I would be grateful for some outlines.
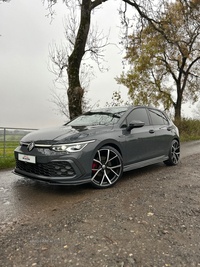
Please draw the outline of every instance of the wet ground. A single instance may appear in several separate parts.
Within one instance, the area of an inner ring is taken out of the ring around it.
[[[41,266],[117,266],[178,266],[183,267],[200,266],[200,237],[199,224],[200,212],[199,208],[200,200],[199,196],[200,180],[200,141],[181,143],[181,161],[176,167],[167,167],[162,163],[125,173],[119,182],[112,188],[105,190],[97,190],[88,185],[83,185],[74,187],[54,186],[21,178],[12,174],[10,170],[0,172],[0,225],[2,236],[0,240],[2,251],[0,255],[0,265],[8,267]]]
[[[0,203],[1,207],[0,212],[0,227],[3,228],[7,225],[12,224],[19,221],[22,221],[27,218],[37,218],[38,216],[42,216],[53,210],[60,209],[67,206],[70,207],[72,204],[80,202],[88,198],[92,198],[93,196],[100,193],[99,190],[95,190],[89,185],[84,185],[72,187],[61,186],[57,186],[49,185],[45,183],[37,182],[27,179],[21,178],[13,174],[12,175],[12,170],[8,170],[4,171],[0,171]],[[181,158],[183,158],[195,154],[200,153],[200,141],[195,141],[191,142],[186,142],[181,144]],[[160,166],[158,163],[157,165],[151,166],[143,169],[146,171],[150,168],[150,169],[157,170]],[[123,174],[130,177],[131,173],[134,177],[134,171]]]

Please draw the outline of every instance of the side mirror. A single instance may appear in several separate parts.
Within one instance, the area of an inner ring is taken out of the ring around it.
[[[137,128],[142,127],[146,124],[145,123],[141,121],[134,120],[132,121],[131,121],[129,125],[128,125],[126,129],[127,131],[131,131],[133,128]]]

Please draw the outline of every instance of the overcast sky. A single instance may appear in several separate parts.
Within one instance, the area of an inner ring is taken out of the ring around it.
[[[41,0],[12,0],[8,3],[1,3],[0,6],[0,127],[15,127],[42,128],[60,125],[67,121],[64,117],[55,113],[53,104],[49,100],[51,97],[51,91],[53,87],[53,79],[56,77],[48,70],[49,52],[49,46],[55,41],[58,45],[65,40],[64,36],[63,17],[66,12],[66,6],[60,3],[55,6],[56,15],[52,23],[50,19],[45,16],[49,13],[42,4]],[[95,77],[90,84],[88,96],[91,100],[91,104],[95,103],[99,101],[100,106],[104,108],[106,101],[110,102],[113,92],[120,90],[125,98],[127,94],[127,89],[117,84],[113,77],[119,76],[123,70],[122,61],[122,56],[116,46],[111,46],[106,49],[105,58],[106,62],[105,67],[109,67],[109,72],[105,73],[101,73],[95,65]],[[103,30],[105,34],[110,30],[110,42],[119,42],[119,27],[120,23],[117,9],[120,1],[113,0],[103,4],[101,8],[97,10],[92,18],[99,25],[99,29]]]
[[[51,91],[53,87],[53,79],[56,77],[48,70],[49,52],[49,46],[54,42],[59,44],[65,40],[64,36],[63,17],[66,12],[66,8],[63,4],[55,5],[57,14],[52,23],[50,19],[45,16],[49,13],[42,4],[41,0],[12,0],[8,3],[1,3],[0,6],[0,102],[0,127],[23,127],[42,128],[62,124],[66,119],[53,111],[54,105],[48,101],[51,97]],[[100,99],[100,106],[105,106],[106,102],[111,100],[112,93],[120,88],[113,79],[122,72],[121,56],[118,49],[113,46],[107,49],[105,56],[106,61],[105,66],[110,68],[109,72],[105,73],[100,73],[96,67],[95,77],[92,81],[89,88],[88,98],[95,104]],[[96,19],[100,29],[106,32],[110,31],[110,42],[118,41],[119,29],[119,22],[117,8],[119,2],[111,1],[111,4],[105,2],[102,8],[97,11],[93,20]],[[127,90],[123,91],[126,95]]]

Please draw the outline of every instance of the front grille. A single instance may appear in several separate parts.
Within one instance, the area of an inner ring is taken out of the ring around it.
[[[38,163],[34,164],[16,160],[16,168],[26,172],[38,175],[50,177],[66,177],[75,175],[75,172],[73,168],[68,162],[64,161],[59,161],[47,163]]]

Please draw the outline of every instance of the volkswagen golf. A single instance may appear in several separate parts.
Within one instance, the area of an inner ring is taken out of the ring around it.
[[[106,188],[115,184],[120,178],[124,172],[149,165],[163,162],[167,165],[174,165],[178,164],[180,156],[180,151],[179,132],[177,128],[164,112],[154,108],[142,106],[133,106],[129,107],[116,107],[93,110],[83,114],[60,127],[38,130],[26,135],[20,142],[20,144],[15,150],[15,154],[16,166],[13,172],[18,175],[36,180],[44,181],[49,183],[63,185],[74,185],[86,183],[90,183],[97,188]]]

